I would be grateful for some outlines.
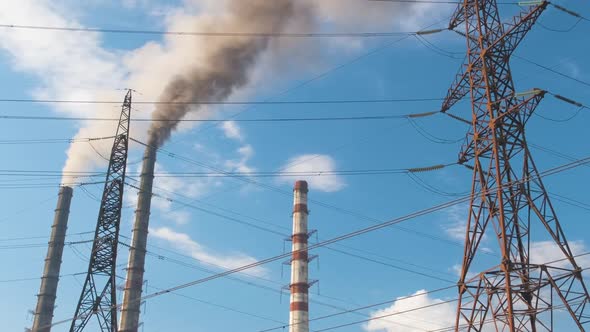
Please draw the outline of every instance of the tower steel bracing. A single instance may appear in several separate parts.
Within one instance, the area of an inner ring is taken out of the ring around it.
[[[132,94],[129,89],[125,97],[110,157],[106,179],[98,217],[87,275],[70,330],[71,332],[84,330],[92,316],[96,315],[98,322],[101,331],[117,332],[116,281],[116,263],[118,239],[123,197],[128,150],[130,117]]]
[[[455,331],[554,331],[556,315],[571,317],[576,327],[583,331],[590,319],[588,290],[582,278],[582,271],[575,259],[530,153],[525,136],[525,125],[544,95],[544,91],[535,89],[525,94],[516,94],[509,63],[510,56],[548,5],[545,1],[531,5],[508,23],[501,23],[496,0],[463,0],[458,6],[451,19],[449,28],[465,36],[467,44],[467,58],[443,102],[442,112],[447,112],[456,102],[469,95],[471,99],[472,118],[466,141],[459,154],[459,163],[469,163],[473,168],[473,180],[462,268],[458,284],[459,294]],[[531,226],[540,226],[541,232],[550,237],[563,256],[565,262],[549,264],[533,264],[529,255],[531,247]],[[472,264],[485,234],[489,235],[493,231],[500,247],[501,263],[470,278],[473,271]]]

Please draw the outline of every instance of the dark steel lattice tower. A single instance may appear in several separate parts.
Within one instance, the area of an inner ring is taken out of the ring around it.
[[[516,94],[510,69],[509,60],[511,55],[549,3],[540,0],[508,23],[501,23],[496,0],[465,0],[460,3],[451,20],[449,28],[465,36],[467,44],[467,62],[463,65],[442,106],[442,112],[446,112],[458,101],[467,95],[471,98],[472,124],[459,157],[460,163],[473,162],[473,185],[467,226],[464,256],[459,283],[459,300],[455,331],[554,331],[555,315],[569,315],[581,332],[590,320],[588,291],[582,278],[582,270],[577,264],[532,158],[524,134],[525,125],[544,95],[544,91],[535,89],[527,94]],[[530,258],[531,226],[537,226],[552,239],[564,258],[565,264],[532,264]],[[467,277],[483,237],[493,231],[499,243],[501,258],[500,264],[484,271],[471,278]]]
[[[70,331],[82,331],[92,316],[96,314],[101,331],[117,332],[116,281],[116,262],[118,239],[125,181],[125,174],[127,161],[131,105],[132,95],[130,89],[125,97],[112,149],[93,243],[88,271],[82,292],[76,309],[75,318],[72,322]]]

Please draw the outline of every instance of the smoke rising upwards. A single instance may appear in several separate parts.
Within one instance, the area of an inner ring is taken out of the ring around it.
[[[174,78],[167,86],[158,100],[166,104],[159,104],[152,115],[154,121],[149,129],[148,145],[160,147],[170,136],[172,131],[178,126],[179,122],[189,111],[194,110],[195,106],[182,103],[216,101],[227,99],[233,91],[246,85],[249,81],[249,72],[262,52],[267,49],[269,42],[269,37],[246,37],[240,36],[213,42],[204,62],[198,64],[185,75]],[[230,19],[219,27],[218,31],[227,28],[239,29],[239,31],[258,32],[270,32],[281,31],[295,11],[293,0],[249,0],[247,1],[234,1],[229,5]]]

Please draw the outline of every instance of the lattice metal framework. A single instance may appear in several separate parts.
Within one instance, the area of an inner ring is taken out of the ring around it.
[[[464,256],[459,283],[459,299],[455,331],[553,331],[557,315],[562,318],[569,316],[582,332],[590,319],[588,291],[582,277],[582,270],[577,264],[532,158],[525,137],[525,125],[544,95],[544,91],[536,89],[524,94],[516,94],[509,63],[510,56],[549,4],[543,1],[529,6],[509,23],[501,23],[496,0],[463,0],[451,19],[449,28],[465,36],[467,44],[467,58],[443,102],[442,111],[447,112],[456,102],[469,95],[471,99],[472,119],[466,142],[459,155],[460,163],[472,163],[473,171],[472,195],[467,224]],[[552,239],[564,259],[550,264],[532,264],[530,255],[532,226],[536,225]],[[473,272],[472,264],[485,234],[489,236],[493,231],[500,245],[501,264],[470,277]]]
[[[97,223],[87,276],[76,310],[75,317],[70,328],[71,332],[84,330],[92,316],[97,317],[101,331],[117,332],[116,283],[116,263],[119,229],[123,198],[128,150],[130,117],[132,97],[131,89],[125,97],[112,149],[101,203]]]

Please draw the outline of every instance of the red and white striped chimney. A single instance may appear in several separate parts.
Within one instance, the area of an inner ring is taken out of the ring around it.
[[[292,251],[290,297],[290,309],[289,332],[309,332],[308,296],[309,283],[308,276],[308,226],[308,214],[307,201],[308,185],[306,181],[296,181],[294,188],[293,230],[292,237]]]

